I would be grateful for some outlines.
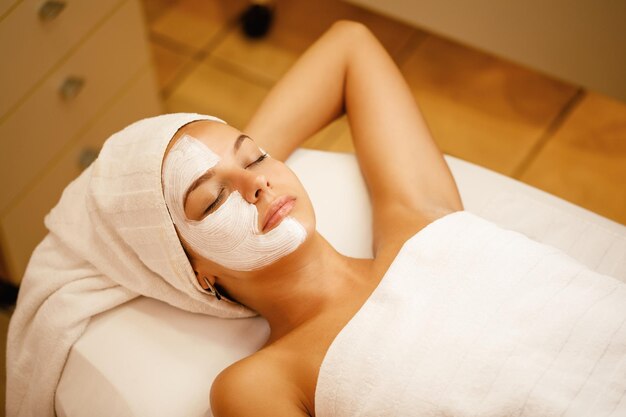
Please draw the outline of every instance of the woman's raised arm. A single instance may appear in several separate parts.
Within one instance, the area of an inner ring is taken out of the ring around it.
[[[370,192],[374,217],[374,251],[390,245],[394,250],[410,236],[438,217],[463,208],[457,188],[442,154],[435,144],[410,91],[397,67],[381,45],[366,27],[358,23],[341,21],[335,24],[314,44],[309,48],[289,71],[276,85],[251,121],[246,131],[266,149],[281,159],[286,158],[299,144],[345,111],[347,114],[359,163]]]
[[[307,49],[289,70],[273,87],[243,131],[277,159],[284,160],[304,141],[344,113],[344,88],[350,39],[344,25],[336,23],[328,30],[312,45]]]

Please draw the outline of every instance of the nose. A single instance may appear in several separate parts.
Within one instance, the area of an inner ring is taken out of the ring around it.
[[[270,184],[265,175],[258,173],[247,171],[243,171],[241,183],[238,188],[244,199],[251,204],[255,204],[264,193],[270,188]]]

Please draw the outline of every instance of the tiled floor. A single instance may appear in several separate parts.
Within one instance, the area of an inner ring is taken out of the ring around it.
[[[368,25],[396,60],[410,85],[438,144],[446,152],[526,182],[626,225],[626,104],[560,81],[337,0],[276,0],[276,21],[268,37],[255,41],[247,40],[240,32],[235,19],[248,3],[242,0],[143,0],[146,7],[151,39],[159,80],[167,111],[195,111],[216,114],[238,127],[243,126],[272,85],[310,44],[335,20],[344,18],[361,21]],[[346,120],[339,120],[309,140],[304,146],[328,150],[351,151],[350,135]]]
[[[242,127],[273,84],[309,45],[336,19],[358,20],[368,25],[396,60],[411,87],[438,144],[446,152],[521,180],[626,225],[626,104],[554,79],[337,0],[276,0],[276,21],[268,37],[258,41],[251,41],[242,36],[236,22],[237,16],[249,3],[245,0],[143,0],[159,82],[167,111],[194,111],[218,115],[238,127]],[[346,119],[340,119],[310,139],[305,145],[313,148],[340,151],[353,151]],[[0,398],[4,405],[4,355],[1,349]],[[0,334],[4,339],[9,314],[3,310],[0,314]]]

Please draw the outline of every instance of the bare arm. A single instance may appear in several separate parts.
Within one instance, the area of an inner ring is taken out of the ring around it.
[[[442,155],[432,139],[419,110],[401,74],[382,46],[363,25],[351,22],[339,22],[334,25],[309,49],[276,85],[251,121],[246,131],[266,149],[283,160],[303,141],[346,111],[361,169],[369,189],[374,212],[374,251],[387,246],[395,251],[408,237],[436,218],[446,213],[463,209],[454,180]]]
[[[211,409],[215,417],[246,417],[253,416],[264,417],[306,417],[310,415],[299,397],[299,391],[289,384],[287,379],[268,363],[248,362],[244,363],[239,362],[221,372],[213,383],[210,395]]]
[[[312,46],[308,48],[290,69],[273,87],[244,130],[249,135],[275,158],[283,161],[304,141],[344,113],[344,87],[347,64],[346,50],[349,39],[340,25],[335,24],[320,38]]]

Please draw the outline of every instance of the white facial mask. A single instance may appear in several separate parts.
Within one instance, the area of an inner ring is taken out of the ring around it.
[[[184,135],[171,149],[166,158],[163,170],[163,183],[165,199],[173,220],[182,238],[201,256],[230,269],[240,271],[249,271],[265,267],[295,250],[306,239],[306,230],[298,221],[291,217],[287,217],[276,227],[264,235],[259,232],[258,221],[258,212],[256,206],[245,201],[238,191],[233,191],[218,209],[201,220],[188,220],[184,211],[184,202],[185,192],[194,181],[219,162],[220,158],[200,141],[188,135]]]

